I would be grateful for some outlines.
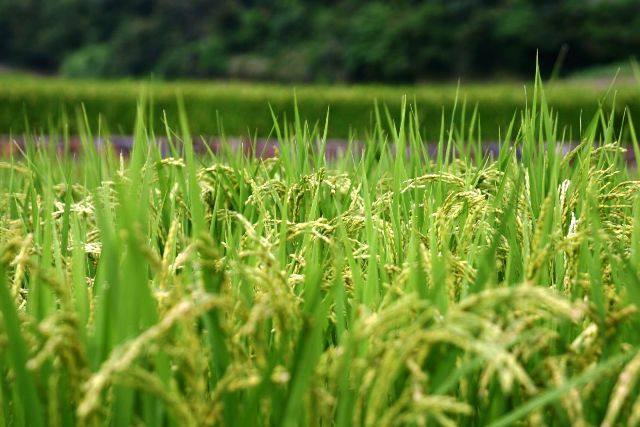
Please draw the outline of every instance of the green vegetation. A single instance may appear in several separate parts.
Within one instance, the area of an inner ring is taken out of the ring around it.
[[[84,105],[90,125],[94,130],[109,131],[113,134],[133,134],[137,101],[143,93],[152,100],[150,127],[157,133],[164,133],[164,113],[171,124],[178,121],[177,96],[182,95],[192,131],[197,135],[220,135],[219,116],[223,121],[225,134],[233,136],[273,136],[273,123],[269,106],[280,116],[293,117],[294,92],[301,116],[311,123],[323,123],[330,108],[329,137],[347,138],[353,135],[362,139],[374,123],[374,102],[386,106],[394,117],[399,117],[403,95],[417,104],[423,139],[435,142],[439,137],[443,113],[450,114],[458,98],[460,103],[457,120],[466,128],[477,106],[481,136],[486,140],[498,140],[502,129],[502,137],[516,112],[525,105],[527,94],[524,83],[488,84],[441,84],[397,87],[368,85],[352,86],[303,85],[294,90],[287,86],[250,83],[146,82],[132,80],[106,81],[49,78],[19,75],[0,76],[0,133],[25,133],[28,124],[31,130],[48,134],[61,125],[69,126],[72,133],[78,133],[75,117],[80,105]],[[547,86],[548,97],[558,115],[559,133],[565,132],[565,139],[576,140],[587,120],[595,114],[600,102],[608,113],[615,104],[618,122],[627,106],[632,112],[640,111],[640,90],[626,81],[610,88],[606,83],[559,81]],[[529,87],[528,96],[530,102],[533,90]]]
[[[364,153],[351,152],[330,161],[323,154],[326,126],[308,127],[296,114],[288,124],[278,121],[274,132],[282,144],[279,157],[260,161],[232,151],[195,157],[184,110],[178,117],[180,139],[168,131],[175,148],[170,158],[162,158],[146,124],[145,108],[138,109],[133,154],[127,160],[85,144],[83,156],[73,159],[42,146],[27,145],[23,156],[4,159],[0,167],[0,425],[286,425],[513,425],[637,425],[640,421],[640,276],[640,184],[624,165],[617,140],[621,127],[630,128],[633,151],[640,151],[631,123],[600,112],[584,123],[580,145],[564,158],[551,147],[563,137],[539,84],[530,103],[504,132],[501,154],[492,160],[478,155],[477,118],[463,126],[456,111],[443,122],[436,158],[426,158],[419,117],[413,108],[403,108],[393,123],[380,111],[368,135]]]
[[[220,1],[114,0],[1,0],[0,5],[0,59],[13,66],[78,77],[159,76],[165,78],[205,78],[220,77],[236,79],[331,82],[340,81],[415,82],[429,78],[518,76],[528,78],[532,60],[539,51],[544,76],[555,70],[570,72],[590,66],[628,60],[640,50],[640,0],[392,0],[302,0]]]
[[[571,78],[575,80],[583,79],[586,80],[592,80],[599,79],[603,81],[610,81],[615,75],[618,80],[631,80],[635,79],[638,73],[637,61],[624,61],[626,62],[615,63],[604,65],[589,67],[578,71],[572,74]]]

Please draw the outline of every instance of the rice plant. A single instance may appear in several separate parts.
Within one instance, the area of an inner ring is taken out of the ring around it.
[[[0,162],[0,425],[224,425],[235,426],[352,425],[373,426],[410,425],[640,425],[640,277],[640,184],[622,159],[625,149],[639,150],[632,119],[601,111],[580,129],[579,144],[565,155],[555,148],[567,140],[537,78],[532,100],[503,132],[497,157],[482,153],[480,117],[465,118],[463,103],[444,117],[435,155],[429,155],[416,108],[406,104],[397,118],[376,107],[375,121],[362,146],[352,142],[338,159],[324,156],[327,124],[308,125],[297,115],[289,122],[274,116],[274,130],[280,149],[276,157],[266,159],[228,150],[196,154],[185,113],[175,128],[166,125],[172,155],[163,157],[140,106],[131,156],[126,158],[92,145],[95,129],[83,128],[84,150],[78,158],[34,143]]]

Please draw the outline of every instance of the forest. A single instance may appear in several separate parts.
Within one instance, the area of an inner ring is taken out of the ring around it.
[[[427,1],[285,0],[242,1],[217,0],[214,8],[207,0],[0,0],[0,66],[72,77],[112,77],[133,76],[167,79],[184,78],[255,80],[291,82],[418,82],[455,77],[479,79],[518,79],[530,77],[533,59],[538,53],[542,75],[564,74],[595,65],[627,60],[640,50],[640,2],[636,0],[434,0]]]

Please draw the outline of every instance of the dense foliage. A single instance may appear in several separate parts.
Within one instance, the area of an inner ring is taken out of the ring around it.
[[[543,71],[549,72],[560,57],[564,71],[589,65],[624,60],[640,51],[640,0],[396,0],[390,1],[324,0],[212,1],[204,0],[0,0],[0,62],[46,71],[61,71],[67,75],[115,76],[152,74],[165,77],[222,77],[303,81],[414,81],[431,77],[516,75],[529,74],[532,59],[539,49]]]
[[[508,425],[640,425],[640,277],[640,184],[623,163],[612,116],[599,113],[584,126],[581,144],[565,156],[553,148],[561,137],[545,98],[536,90],[533,101],[504,136],[502,150],[496,158],[482,158],[471,134],[443,130],[436,156],[426,156],[417,116],[404,108],[392,127],[377,119],[364,148],[330,160],[323,155],[323,132],[313,131],[296,118],[291,126],[276,126],[282,150],[274,159],[255,159],[230,151],[195,157],[185,114],[180,117],[182,139],[173,134],[171,157],[163,157],[145,127],[144,109],[139,109],[133,154],[128,160],[85,144],[83,155],[75,158],[42,146],[28,145],[21,156],[0,161],[0,354],[0,425],[187,425],[279,426]],[[633,150],[640,151],[633,131]]]

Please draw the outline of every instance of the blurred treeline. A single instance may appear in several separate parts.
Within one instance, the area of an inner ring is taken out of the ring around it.
[[[212,0],[0,0],[0,65],[75,76],[106,77],[154,75],[165,78],[225,78],[288,81],[363,81],[412,82],[427,79],[463,76],[473,78],[530,77],[537,51],[543,72],[550,73],[556,64],[566,73],[579,68],[627,59],[640,51],[640,0],[439,0],[423,1],[401,0],[385,1],[329,0],[256,0],[252,1]]]

